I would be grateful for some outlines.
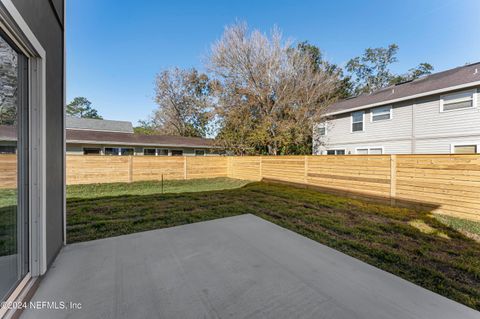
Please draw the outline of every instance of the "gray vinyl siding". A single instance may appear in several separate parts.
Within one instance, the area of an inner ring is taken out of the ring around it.
[[[11,0],[46,52],[46,174],[46,238],[47,262],[50,266],[63,244],[64,176],[63,168],[64,164],[64,118],[63,114],[64,104],[64,37],[63,12],[64,0],[55,0],[53,7],[48,0]]]
[[[329,149],[345,149],[347,154],[355,154],[355,149],[361,147],[384,147],[384,154],[403,154],[416,153],[421,154],[434,153],[451,153],[451,144],[460,144],[464,142],[480,144],[480,100],[477,87],[476,105],[470,109],[463,109],[445,112],[440,112],[440,95],[434,95],[424,98],[392,104],[392,119],[376,122],[371,122],[371,109],[365,109],[364,132],[351,132],[351,112],[334,116],[326,120],[327,130],[327,136],[318,137],[318,129],[314,128],[314,154],[323,154]]]

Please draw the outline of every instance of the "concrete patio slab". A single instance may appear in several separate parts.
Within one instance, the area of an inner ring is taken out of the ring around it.
[[[65,246],[33,297],[33,301],[59,301],[81,303],[81,310],[26,310],[21,318],[272,318],[383,318],[429,318],[480,318],[480,313],[369,265],[252,215],[244,215],[234,217]]]

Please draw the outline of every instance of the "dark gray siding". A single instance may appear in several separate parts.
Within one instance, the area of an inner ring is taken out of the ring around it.
[[[50,265],[63,244],[63,141],[64,132],[63,113],[64,96],[63,98],[64,64],[63,53],[64,41],[63,10],[64,0],[12,0],[15,6],[46,51],[46,161],[46,171],[47,198],[46,202],[47,214],[46,218],[47,244],[47,263]]]

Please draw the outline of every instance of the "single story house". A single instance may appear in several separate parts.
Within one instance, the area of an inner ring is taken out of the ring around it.
[[[480,99],[478,98],[480,85],[480,62],[421,77],[418,79],[401,83],[367,94],[333,103],[326,111],[323,121],[313,127],[313,155],[369,154],[437,154],[460,153],[480,153]]]
[[[158,135],[149,135],[135,134],[131,122],[125,121],[102,120],[94,119],[87,119],[71,117],[66,117],[66,154],[71,155],[110,155],[171,156],[200,156],[217,155],[221,154],[221,147],[214,145],[214,140],[202,138]],[[12,127],[0,126],[0,153],[15,153],[16,147],[16,137]]]

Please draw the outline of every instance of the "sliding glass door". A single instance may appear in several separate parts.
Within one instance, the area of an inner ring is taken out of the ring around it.
[[[2,32],[0,32],[0,301],[6,300],[19,283],[29,273],[29,160],[28,79],[28,60]]]

